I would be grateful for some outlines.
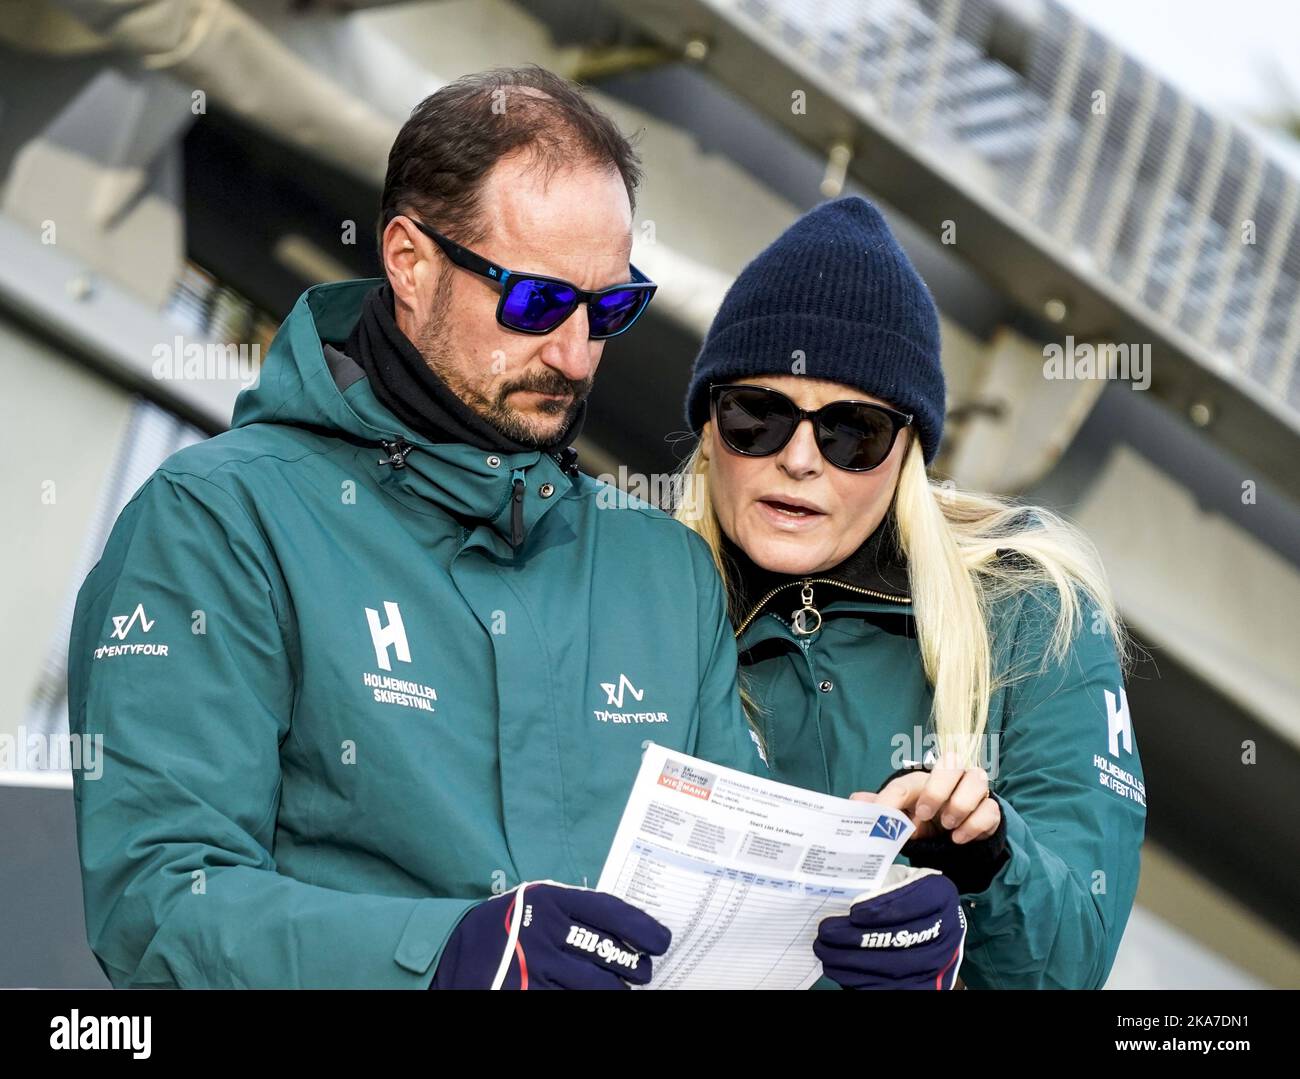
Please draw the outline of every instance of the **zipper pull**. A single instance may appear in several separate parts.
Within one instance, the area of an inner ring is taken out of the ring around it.
[[[822,620],[821,614],[813,604],[813,588],[810,580],[805,579],[802,583],[801,598],[802,607],[792,614],[791,625],[794,632],[801,636],[810,636],[816,633],[821,628]]]
[[[403,439],[399,438],[395,441],[381,440],[382,448],[390,455],[386,458],[381,458],[377,463],[381,466],[390,465],[395,469],[399,469],[405,466],[405,459],[413,447]]]
[[[514,469],[512,473],[511,544],[516,549],[522,544],[524,537],[523,514],[523,501],[526,485],[523,469]]]
[[[572,478],[576,478],[578,471],[577,463],[578,457],[578,451],[571,446],[564,448],[552,455],[558,466]]]

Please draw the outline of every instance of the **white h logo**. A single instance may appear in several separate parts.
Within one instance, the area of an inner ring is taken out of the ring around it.
[[[399,661],[411,663],[410,651],[398,605],[390,601],[385,601],[384,606],[388,621],[387,627],[381,627],[377,610],[370,608],[365,609],[379,667],[387,672],[393,670],[387,653],[390,645],[395,646],[396,655]]]
[[[1119,757],[1119,746],[1121,741],[1126,752],[1132,753],[1132,725],[1125,691],[1120,688],[1117,708],[1115,695],[1108,690],[1103,691],[1105,696],[1108,720],[1109,752],[1112,757]]]

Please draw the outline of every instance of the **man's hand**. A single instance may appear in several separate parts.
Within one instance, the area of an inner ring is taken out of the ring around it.
[[[644,912],[611,894],[548,882],[528,882],[513,891],[478,904],[466,914],[453,933],[440,960],[431,988],[580,989],[622,989],[651,981],[651,956],[665,954],[671,940],[670,930]]]
[[[981,768],[961,768],[952,755],[946,755],[930,772],[916,771],[899,776],[885,785],[879,793],[857,792],[851,798],[889,806],[906,814],[917,829],[913,839],[921,840],[939,838],[942,830],[950,832],[952,843],[961,844],[990,837],[996,832],[1001,821],[1001,811],[995,798],[990,797],[988,774]]]
[[[896,864],[891,866],[883,890],[858,898],[847,917],[823,919],[813,948],[827,976],[846,989],[952,989],[957,980],[967,927],[955,885],[936,870],[912,868]]]

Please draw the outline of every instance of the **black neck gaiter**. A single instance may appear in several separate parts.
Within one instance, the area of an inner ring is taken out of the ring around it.
[[[461,443],[500,453],[513,453],[537,450],[553,453],[568,446],[580,433],[588,406],[584,399],[564,434],[554,443],[543,446],[528,445],[505,435],[458,398],[430,366],[395,321],[393,292],[387,281],[366,294],[359,320],[341,350],[362,367],[377,399],[407,426],[433,443]]]

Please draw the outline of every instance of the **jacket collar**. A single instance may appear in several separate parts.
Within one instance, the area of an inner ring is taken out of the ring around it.
[[[380,403],[358,365],[340,352],[326,357],[325,343],[345,340],[358,319],[364,299],[378,279],[319,284],[305,291],[276,336],[254,387],[240,394],[232,426],[267,422],[296,426],[344,439],[359,447],[359,458],[385,488],[416,511],[440,511],[461,520],[470,532],[465,544],[485,547],[504,558],[513,558],[539,520],[573,490],[577,476],[576,451],[497,453],[460,443],[433,443],[410,428]]]
[[[348,404],[370,427],[393,432],[380,440],[373,467],[390,474],[380,478],[392,491],[431,503],[462,521],[471,533],[469,546],[480,546],[501,557],[511,558],[544,514],[572,491],[577,474],[576,451],[569,448],[549,453],[536,449],[513,453],[486,450],[463,443],[433,443],[404,426],[379,402],[367,380],[337,362],[330,364],[335,378],[348,380]]]
[[[544,515],[575,490],[576,466],[566,472],[560,453],[550,454],[536,450],[513,454],[501,454],[461,444],[413,444],[400,439],[383,448],[374,466],[389,473],[380,482],[418,510],[419,502],[430,503],[460,521],[468,531],[465,546],[479,546],[502,558],[513,558]]]
[[[731,583],[731,611],[738,638],[763,614],[774,610],[785,622],[801,606],[804,585],[812,586],[815,608],[822,611],[833,605],[835,610],[888,611],[911,612],[910,583],[906,558],[896,538],[896,526],[891,509],[879,526],[854,553],[834,567],[805,575],[789,575],[766,570],[755,563],[723,532],[722,545]]]

